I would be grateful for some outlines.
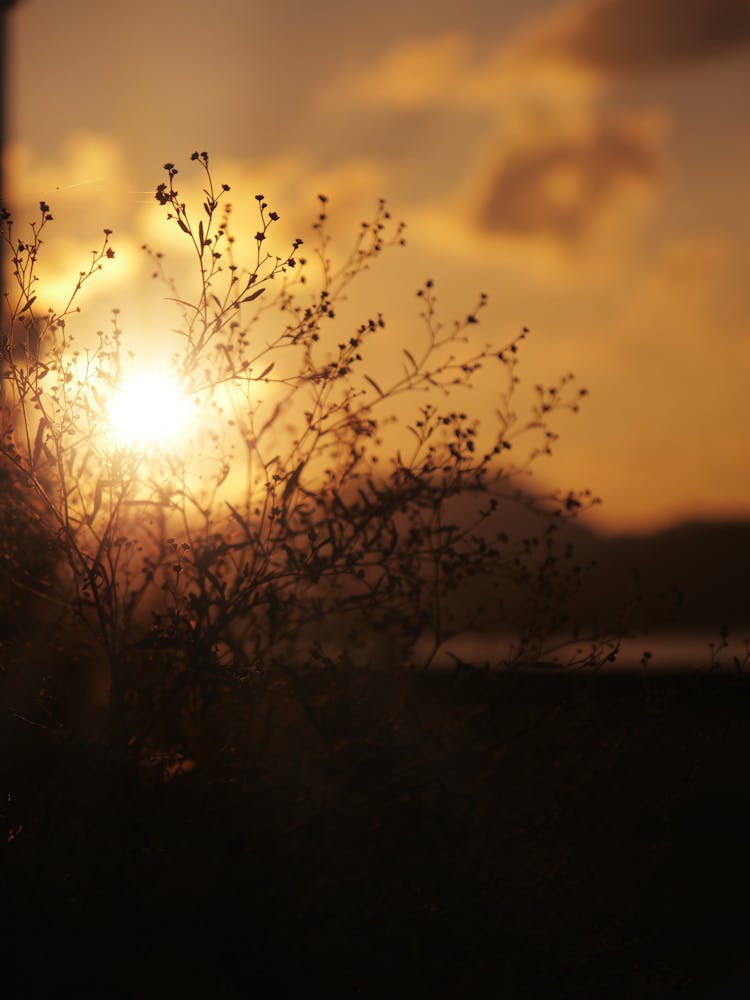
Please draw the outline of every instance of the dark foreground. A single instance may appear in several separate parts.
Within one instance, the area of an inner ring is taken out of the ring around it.
[[[185,758],[159,758],[154,736],[149,761],[127,766],[91,742],[41,729],[3,712],[0,754],[3,871],[0,986],[4,997],[283,997],[299,991],[332,997],[722,997],[750,995],[742,981],[750,906],[750,683],[727,675],[616,676],[464,675],[319,675],[296,681],[283,680],[243,700],[224,692],[201,720],[160,721],[162,745],[179,740]]]

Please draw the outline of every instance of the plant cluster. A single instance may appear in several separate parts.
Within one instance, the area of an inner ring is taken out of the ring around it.
[[[111,402],[126,378],[131,353],[117,313],[89,347],[79,347],[72,327],[81,291],[114,254],[109,229],[75,282],[69,301],[59,309],[39,308],[37,262],[52,214],[44,201],[27,237],[17,238],[10,214],[2,215],[2,234],[12,261],[13,287],[6,293],[1,346],[0,473],[5,479],[1,516],[35,526],[53,569],[32,580],[23,548],[4,542],[8,574],[30,591],[43,590],[65,613],[88,625],[106,653],[116,697],[132,649],[161,649],[193,671],[243,678],[299,658],[330,663],[354,661],[372,636],[387,635],[391,658],[406,664],[423,638],[423,663],[429,663],[450,635],[483,619],[502,624],[502,595],[522,595],[516,619],[504,623],[518,632],[517,659],[539,660],[564,623],[559,611],[581,573],[571,554],[555,543],[556,526],[595,501],[586,491],[531,499],[523,486],[531,465],[555,444],[553,421],[561,411],[576,411],[585,393],[568,374],[552,386],[539,386],[528,413],[516,413],[519,353],[528,330],[499,343],[477,339],[476,327],[488,300],[483,293],[462,320],[441,323],[432,280],[418,290],[420,330],[395,350],[383,314],[375,313],[344,329],[337,313],[355,281],[385,250],[405,244],[404,226],[392,219],[384,201],[360,227],[350,251],[337,261],[327,223],[328,199],[321,194],[309,253],[300,238],[276,253],[270,250],[279,214],[256,194],[258,221],[249,262],[240,259],[227,184],[215,184],[206,152],[191,156],[204,178],[201,204],[189,205],[177,190],[178,169],[169,162],[154,197],[191,248],[193,267],[186,292],[167,271],[163,254],[145,246],[178,314],[169,366],[192,413],[189,434],[169,445],[118,442],[111,431]],[[506,521],[510,504],[541,507],[540,531],[533,537],[509,539]],[[491,427],[471,412],[471,388],[487,369],[498,385]],[[486,595],[485,608],[460,609],[460,594],[474,583]],[[371,363],[385,351],[394,357],[386,378]]]

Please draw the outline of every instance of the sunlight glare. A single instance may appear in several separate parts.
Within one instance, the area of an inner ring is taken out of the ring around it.
[[[128,447],[137,444],[164,444],[176,434],[185,424],[187,415],[187,404],[178,385],[173,380],[161,375],[150,374],[130,378],[122,386],[111,402],[109,412],[112,428],[117,439]]]

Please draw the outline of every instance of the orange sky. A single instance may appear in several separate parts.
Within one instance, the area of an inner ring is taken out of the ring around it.
[[[750,120],[750,2],[746,0],[499,0],[459,4],[445,0],[273,0],[265,5],[241,0],[130,0],[126,5],[87,0],[20,0],[10,15],[10,142],[6,152],[9,189],[18,216],[45,197],[57,218],[47,248],[51,290],[74,274],[104,225],[115,229],[117,265],[99,287],[107,305],[122,305],[124,324],[140,330],[152,320],[153,288],[141,294],[148,268],[137,247],[160,238],[158,207],[151,197],[166,159],[186,166],[192,149],[209,149],[221,178],[249,196],[262,189],[287,219],[312,218],[315,192],[326,190],[339,229],[353,228],[382,193],[409,224],[409,248],[384,263],[368,291],[395,325],[408,329],[414,309],[413,292],[427,275],[435,278],[445,316],[463,315],[482,289],[492,296],[484,331],[506,338],[525,324],[534,330],[520,374],[531,384],[572,368],[592,394],[580,417],[563,422],[559,454],[539,472],[542,481],[565,487],[590,487],[605,499],[597,521],[614,531],[656,527],[682,517],[750,516],[749,418],[750,352]]]

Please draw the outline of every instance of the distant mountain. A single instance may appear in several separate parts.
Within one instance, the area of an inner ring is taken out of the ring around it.
[[[572,616],[581,622],[607,624],[617,621],[625,609],[637,602],[632,621],[636,627],[713,630],[717,631],[725,624],[738,636],[741,629],[750,630],[750,521],[689,521],[656,533],[609,537],[588,527],[585,517],[563,522],[558,531],[557,551],[561,554],[569,543],[573,551],[567,565],[583,564],[582,586],[568,606]],[[535,513],[524,503],[509,501],[502,509],[497,525],[509,536],[509,548],[528,537],[543,536],[549,517]],[[488,590],[486,581],[468,580],[455,601],[463,610],[482,603],[491,605],[496,595]],[[501,595],[513,607],[512,587]],[[520,590],[516,595],[518,607],[523,598]],[[464,501],[469,511],[474,500]]]
[[[659,533],[609,538],[599,537],[592,545],[598,563],[581,595],[580,608],[591,612],[597,605],[610,608],[634,588],[633,571],[637,571],[640,579],[635,584],[640,587],[646,601],[644,612],[648,624],[663,627],[671,625],[681,628],[720,628],[723,624],[735,629],[750,626],[750,521],[693,521],[680,524]]]

